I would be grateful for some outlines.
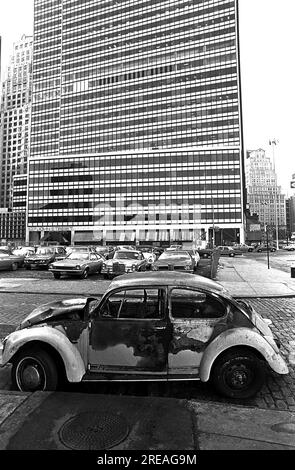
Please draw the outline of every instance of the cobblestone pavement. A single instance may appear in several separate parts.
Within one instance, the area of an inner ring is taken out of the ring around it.
[[[271,409],[295,411],[295,366],[290,366],[290,373],[286,376],[280,376],[269,370],[267,381],[263,389],[255,398],[241,401],[225,399],[217,395],[208,384],[197,382],[155,383],[109,384],[76,384],[67,386],[67,390],[91,393],[104,393],[124,395],[159,396],[220,402]],[[283,356],[287,357],[289,350],[289,342],[295,339],[295,298],[251,299],[246,299],[263,317],[271,319],[273,323],[273,332],[282,343],[281,350]],[[16,326],[35,306],[68,296],[41,294],[0,293],[0,338],[2,338],[16,327]],[[0,371],[0,388],[9,389],[9,369]]]

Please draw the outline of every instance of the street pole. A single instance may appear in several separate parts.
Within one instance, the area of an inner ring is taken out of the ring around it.
[[[270,269],[269,258],[269,247],[268,234],[267,225],[265,225],[266,236],[267,248],[267,257],[268,269]]]
[[[273,139],[269,141],[269,142],[272,147],[273,157],[273,165],[275,176],[275,196],[274,194],[275,202],[275,208],[274,206],[275,212],[275,220],[276,240],[276,246],[277,250],[279,249],[279,245],[278,226],[278,216],[277,197],[277,178],[275,164],[275,155],[274,146],[277,145],[278,141],[279,140]]]
[[[211,198],[212,204],[212,208],[213,222],[212,226],[213,230],[213,235],[212,240],[213,244],[212,248],[214,249],[215,245],[215,221],[214,206],[214,202],[213,198]]]

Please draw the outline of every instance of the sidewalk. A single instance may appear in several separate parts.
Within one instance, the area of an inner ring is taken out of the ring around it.
[[[229,258],[221,257],[219,263],[219,267],[217,272],[216,281],[220,283],[229,291],[231,295],[239,297],[258,297],[295,296],[295,278],[291,278],[291,274],[272,267],[268,268],[266,263],[259,262],[252,258],[242,257]]]
[[[284,411],[263,410],[215,403],[198,402],[168,398],[119,396],[90,394],[38,392],[32,393],[0,392],[0,450],[103,450],[108,449],[117,450],[172,450],[176,451],[203,450],[295,450],[295,413]]]

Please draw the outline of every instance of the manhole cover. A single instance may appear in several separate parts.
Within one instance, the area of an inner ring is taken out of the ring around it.
[[[84,412],[66,421],[59,431],[59,436],[62,443],[68,448],[76,450],[104,450],[112,447],[124,440],[128,436],[129,429],[125,419],[118,415],[112,414],[101,414],[90,412]]]

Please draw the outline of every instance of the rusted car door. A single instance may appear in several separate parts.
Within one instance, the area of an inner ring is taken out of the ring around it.
[[[170,344],[168,355],[168,377],[170,378],[183,376],[194,377],[198,376],[201,360],[206,347],[220,331],[226,327],[226,316],[227,308],[223,301],[214,294],[207,293],[195,290],[183,288],[174,288],[169,291],[169,313],[172,325],[172,340]]]
[[[127,375],[137,374],[167,375],[167,367],[168,347],[171,336],[171,329],[169,320],[167,316],[166,289],[131,288],[119,290],[109,295],[92,317],[89,337],[88,370],[92,372],[110,372]]]

